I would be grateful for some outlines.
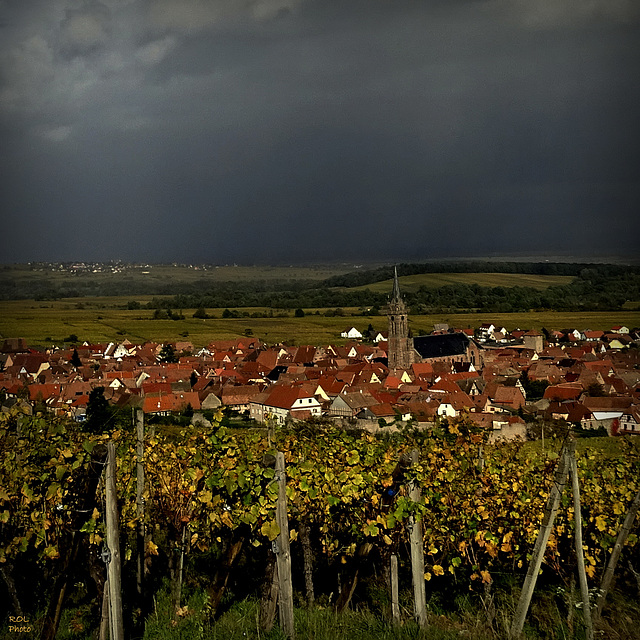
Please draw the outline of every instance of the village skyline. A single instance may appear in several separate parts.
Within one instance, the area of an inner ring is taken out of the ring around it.
[[[182,415],[195,420],[206,420],[202,411],[224,410],[259,425],[272,420],[281,425],[309,419],[325,419],[346,427],[374,430],[412,425],[432,426],[440,419],[469,415],[469,419],[491,432],[491,440],[535,437],[541,425],[573,424],[586,431],[598,430],[611,435],[640,432],[640,328],[619,324],[603,330],[569,328],[536,330],[529,328],[510,330],[494,321],[460,328],[441,322],[424,334],[413,335],[396,267],[386,306],[380,311],[388,318],[386,331],[369,326],[362,332],[354,323],[344,327],[336,343],[295,345],[288,341],[270,345],[247,329],[242,337],[224,340],[215,338],[200,348],[185,336],[184,340],[135,343],[128,339],[93,344],[73,334],[64,339],[72,344],[34,350],[21,338],[5,339],[0,349],[0,388],[6,411],[15,405],[28,412],[44,411],[91,423],[96,404],[119,411],[129,407],[154,416]],[[205,320],[210,316],[203,310],[192,315]],[[294,315],[303,319],[306,313],[299,308]]]

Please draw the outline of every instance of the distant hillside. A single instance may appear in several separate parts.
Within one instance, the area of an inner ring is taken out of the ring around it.
[[[65,265],[55,270],[49,265],[29,265],[0,268],[0,300],[28,299],[43,300],[104,296],[131,296],[132,309],[140,306],[135,297],[154,297],[144,303],[150,309],[246,308],[253,307],[276,309],[338,309],[342,307],[355,307],[374,315],[382,311],[390,292],[394,266],[361,269],[346,265],[307,267],[227,267],[171,265],[97,265]],[[403,264],[397,266],[406,300],[415,314],[466,311],[505,313],[528,311],[609,311],[633,308],[634,301],[640,300],[640,267],[615,264],[592,264],[469,261]]]
[[[326,278],[354,270],[354,265],[283,266],[189,265],[178,265],[111,263],[34,263],[30,264],[0,266],[0,299],[48,299],[129,295],[160,295],[195,294],[218,287],[230,290],[260,290],[287,289],[305,286],[317,286]]]
[[[424,263],[404,263],[396,266],[399,277],[423,274],[455,274],[471,273],[478,274],[524,274],[544,276],[579,276],[584,270],[592,270],[604,276],[616,276],[631,273],[640,273],[640,267],[614,264],[563,263],[559,262],[512,262],[490,261],[461,261],[451,262],[444,261]],[[327,278],[324,283],[327,287],[356,287],[392,279],[394,267],[390,265],[384,267],[341,274]]]
[[[574,280],[574,276],[567,276],[500,273],[427,273],[399,277],[402,293],[415,293],[422,287],[432,289],[452,285],[478,285],[484,287],[528,287],[539,290],[544,290],[551,286],[568,285]],[[352,291],[367,289],[377,293],[387,293],[391,291],[393,279],[389,279],[349,288]]]

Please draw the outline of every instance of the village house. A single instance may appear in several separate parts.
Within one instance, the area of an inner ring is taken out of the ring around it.
[[[321,404],[316,398],[300,387],[292,387],[281,385],[276,385],[269,390],[253,397],[250,402],[250,417],[258,422],[263,423],[270,419],[279,424],[283,424],[289,419],[302,419],[321,416]]]
[[[341,332],[341,337],[351,339],[361,339],[363,336],[361,332],[356,328],[352,326]]]
[[[634,405],[625,410],[624,410],[619,420],[619,425],[620,433],[627,433],[636,435],[640,435],[640,405]]]
[[[363,393],[357,392],[355,393],[342,393],[335,397],[329,406],[327,414],[329,417],[350,418],[354,418],[364,409],[377,404],[376,399],[368,393]]]

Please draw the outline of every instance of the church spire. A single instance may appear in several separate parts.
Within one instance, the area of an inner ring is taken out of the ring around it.
[[[397,272],[397,266],[394,266],[394,274],[392,294],[392,301],[397,302],[401,300],[400,291]]]
[[[408,310],[401,296],[397,271],[397,267],[394,267],[394,276],[393,281],[392,296],[387,307],[388,327],[388,365],[390,370],[404,369],[408,369],[414,361],[414,356],[413,341],[409,334],[408,319]]]

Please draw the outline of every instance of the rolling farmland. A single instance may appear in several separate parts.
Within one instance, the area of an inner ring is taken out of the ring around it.
[[[485,287],[531,287],[539,290],[543,290],[551,286],[564,285],[568,284],[573,280],[573,276],[560,276],[502,273],[427,273],[400,277],[399,281],[403,292],[416,292],[420,287],[435,288],[450,285],[477,285]],[[350,288],[350,290],[361,290],[368,289],[373,292],[386,292],[391,290],[392,280],[388,279],[371,284]]]
[[[96,342],[129,340],[133,342],[189,340],[197,347],[214,340],[254,334],[268,343],[323,344],[344,342],[339,333],[352,325],[362,331],[371,324],[376,331],[387,329],[383,306],[393,284],[387,279],[354,286],[330,286],[330,276],[376,274],[368,264],[361,272],[356,265],[267,266],[161,265],[125,264],[118,263],[65,265],[43,264],[1,266],[0,337],[24,337],[31,346],[61,345],[73,334],[81,341]],[[410,326],[415,336],[430,332],[435,323],[446,323],[455,328],[474,328],[485,322],[504,325],[507,329],[580,329],[607,330],[619,323],[632,328],[640,325],[640,312],[636,303],[637,275],[621,273],[602,284],[607,272],[592,271],[593,282],[570,275],[539,274],[533,266],[531,272],[457,272],[455,268],[436,273],[414,273],[400,277],[401,291],[410,297]],[[175,319],[154,319],[154,309],[172,307]],[[549,311],[571,297],[569,308],[581,307],[580,311]],[[192,317],[199,304],[209,318]],[[222,318],[225,304],[238,317]],[[585,299],[598,285],[604,293]],[[295,317],[294,309],[303,308],[305,317]],[[618,293],[615,297],[603,298],[617,287]],[[433,297],[433,292],[442,288],[444,295]],[[538,292],[545,292],[546,300],[541,301]],[[582,289],[572,285],[580,280]]]
[[[192,318],[194,309],[183,309],[184,320],[153,320],[153,310],[143,308],[135,310],[126,309],[128,297],[102,297],[49,301],[0,301],[0,337],[24,337],[31,346],[61,345],[66,337],[75,334],[81,341],[96,342],[129,340],[133,342],[190,340],[195,346],[201,346],[215,339],[225,339],[241,336],[248,330],[268,343],[286,342],[298,344],[312,344],[345,343],[339,332],[352,325],[362,331],[370,324],[377,330],[386,330],[387,321],[385,315],[363,316],[358,308],[343,308],[344,315],[331,317],[323,315],[325,310],[305,309],[306,317],[296,318],[292,310],[273,310],[274,317],[221,318],[223,309],[207,309],[208,313],[216,317],[205,319]],[[617,323],[632,327],[640,325],[640,311],[619,312],[592,312],[579,314],[564,312],[538,312],[499,314],[477,313],[448,313],[410,316],[410,325],[415,335],[431,331],[435,323],[445,322],[456,328],[476,327],[485,322],[504,325],[507,329],[524,328],[564,328],[571,327],[607,330]],[[245,314],[268,313],[268,309],[245,308],[238,310]],[[149,300],[145,297],[136,298],[142,305]]]

